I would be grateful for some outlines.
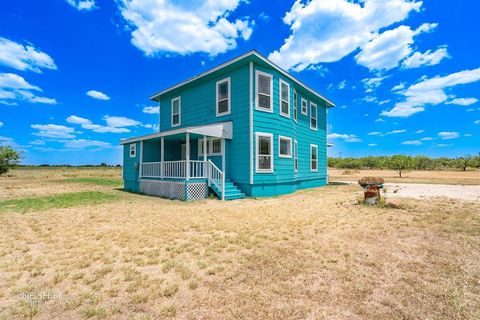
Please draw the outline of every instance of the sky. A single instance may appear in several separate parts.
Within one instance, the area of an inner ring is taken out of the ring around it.
[[[272,6],[272,1],[240,0],[207,1],[193,0],[51,0],[47,1],[25,0],[7,1],[0,1],[0,145],[10,145],[22,151],[22,164],[122,164],[122,156],[119,140],[158,131],[158,105],[147,98],[155,93],[253,49],[263,54],[336,104],[328,113],[328,138],[335,146],[329,149],[329,156],[355,156],[403,154],[454,157],[480,153],[480,51],[478,14],[480,2],[472,0],[452,2],[433,0],[351,0],[278,1]]]

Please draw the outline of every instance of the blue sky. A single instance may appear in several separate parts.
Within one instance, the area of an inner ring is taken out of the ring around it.
[[[328,111],[329,139],[336,146],[328,151],[334,156],[385,155],[399,153],[438,156],[458,156],[480,153],[480,43],[476,40],[480,31],[477,15],[480,9],[478,1],[464,1],[448,6],[443,1],[377,0],[354,1],[338,0],[280,1],[271,7],[271,1],[238,1],[98,0],[2,1],[0,9],[0,144],[8,144],[22,150],[24,164],[74,164],[121,163],[120,139],[151,133],[158,129],[157,105],[147,99],[150,95],[254,48],[336,103],[337,107]]]

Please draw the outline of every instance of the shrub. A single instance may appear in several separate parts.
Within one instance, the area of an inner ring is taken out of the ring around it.
[[[0,146],[0,175],[5,174],[11,169],[17,166],[20,160],[20,154],[12,148],[8,146]]]

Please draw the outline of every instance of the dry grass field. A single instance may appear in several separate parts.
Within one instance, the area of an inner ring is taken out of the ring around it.
[[[475,170],[461,171],[457,170],[453,171],[409,171],[402,173],[402,178],[399,178],[397,172],[390,170],[366,170],[344,169],[337,169],[329,168],[330,181],[356,181],[362,177],[367,176],[379,176],[384,178],[386,182],[397,183],[421,183],[446,184],[480,185],[480,170]]]
[[[10,177],[0,177],[0,319],[166,319],[170,318],[187,319],[480,319],[480,203],[440,199],[430,201],[406,199],[377,207],[368,207],[358,203],[361,193],[359,186],[339,185],[307,190],[284,196],[265,199],[248,199],[226,202],[211,200],[187,203],[127,193],[119,189],[119,169],[31,169],[14,171]]]

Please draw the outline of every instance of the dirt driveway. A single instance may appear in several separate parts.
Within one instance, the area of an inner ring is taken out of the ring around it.
[[[386,193],[383,194],[388,198],[396,198],[403,197],[421,199],[426,198],[445,197],[459,200],[480,202],[480,185],[457,185],[435,184],[405,183],[386,183],[385,185]],[[348,181],[349,184],[357,184],[357,181]]]

